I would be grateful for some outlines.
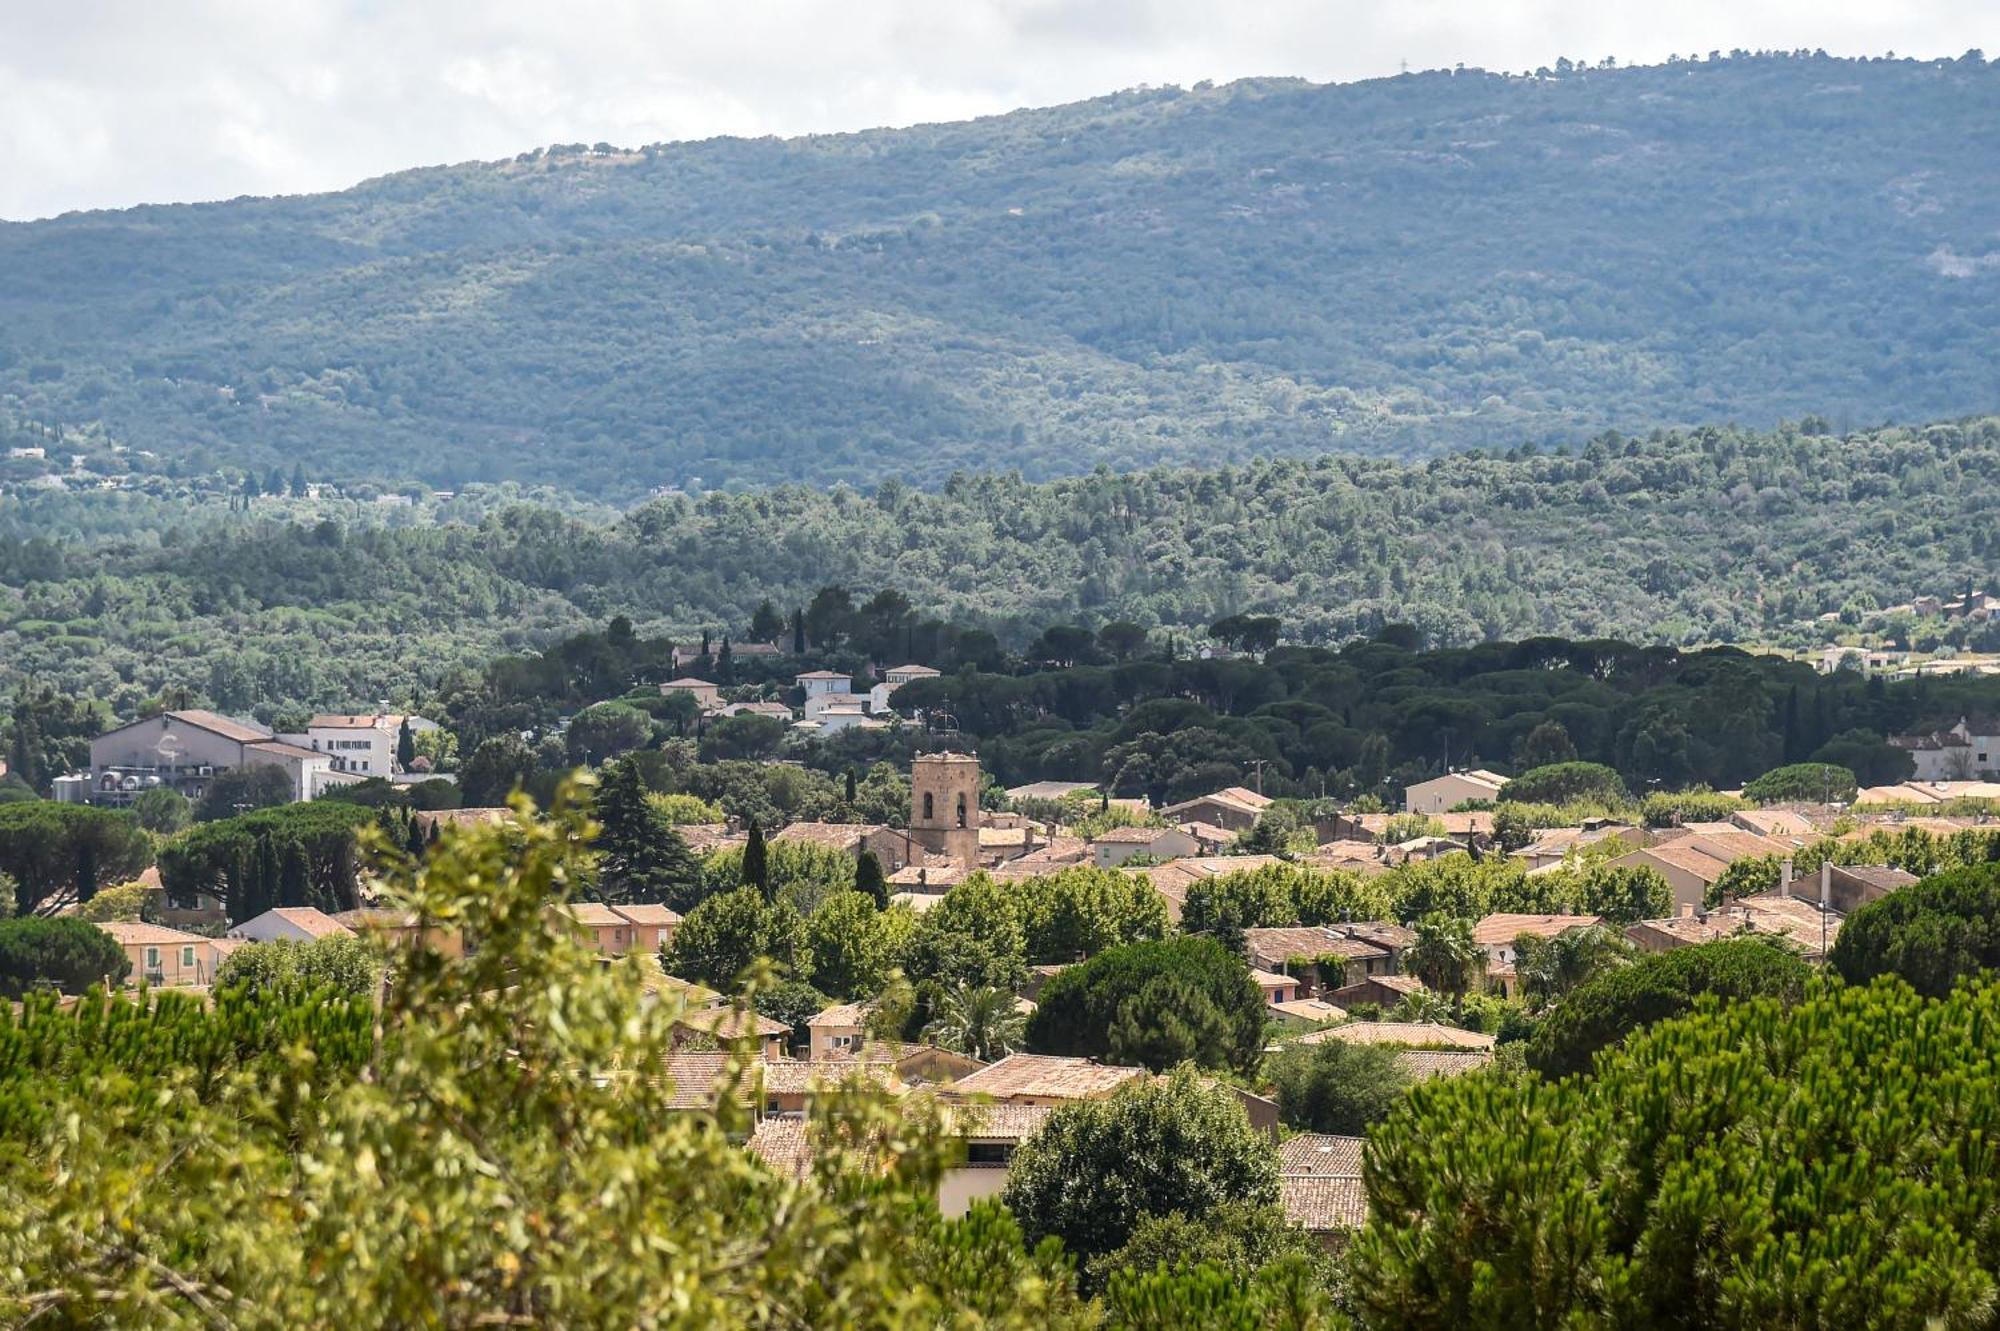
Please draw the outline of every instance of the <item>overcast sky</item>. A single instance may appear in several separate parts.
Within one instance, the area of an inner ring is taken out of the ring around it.
[[[1271,74],[1346,81],[1456,63],[1517,71],[1566,57],[1644,62],[1717,48],[1822,48],[1836,54],[1956,55],[1973,46],[2000,55],[2000,3],[1990,0],[1155,0],[500,0],[0,0],[0,218],[25,219],[81,208],[333,189],[403,167],[508,155],[545,143],[607,140],[622,145],[727,134],[792,134],[951,119],[1076,99],[1125,87]]]

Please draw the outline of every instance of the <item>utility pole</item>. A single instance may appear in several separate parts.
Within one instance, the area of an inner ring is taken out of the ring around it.
[[[1263,771],[1266,760],[1259,758],[1251,761],[1255,769],[1256,793],[1262,795],[1262,783]]]

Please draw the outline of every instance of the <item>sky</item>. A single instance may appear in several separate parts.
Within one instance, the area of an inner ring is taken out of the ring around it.
[[[957,119],[1090,97],[1122,88],[1278,74],[1341,82],[1457,63],[1512,72],[1568,58],[1643,63],[1715,49],[1817,48],[1836,54],[1955,56],[1974,46],[2000,56],[2000,2],[1992,0],[1039,0],[369,0],[0,0],[0,219],[25,220],[80,209],[328,190],[406,167],[505,157],[549,143],[608,141],[622,146],[723,134],[788,135]]]

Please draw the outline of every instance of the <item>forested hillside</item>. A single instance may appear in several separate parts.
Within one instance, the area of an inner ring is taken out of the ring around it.
[[[1388,621],[1411,622],[1436,646],[1550,634],[1680,644],[1713,641],[1817,645],[1860,628],[1870,610],[1923,596],[2000,589],[2000,532],[1984,517],[2000,510],[2000,417],[1838,436],[1816,421],[1763,434],[1710,429],[1633,440],[1608,435],[1563,453],[1447,457],[1413,465],[1339,457],[1029,483],[1005,475],[955,479],[934,493],[891,482],[865,494],[843,486],[665,499],[606,522],[479,491],[423,508],[53,492],[0,502],[0,686],[24,676],[131,706],[167,687],[190,686],[224,709],[359,705],[432,687],[452,664],[475,665],[626,613],[646,635],[743,634],[763,599],[787,614],[833,583],[861,600],[892,588],[923,614],[983,628],[1019,647],[1050,624],[1125,621],[1186,634],[1234,612],[1277,615],[1289,642],[1334,643]],[[1920,646],[1996,647],[1995,626],[1960,620],[1897,626]]]
[[[626,499],[654,488],[897,478],[931,486],[958,468],[1016,467],[1031,479],[1107,466],[1208,465],[1336,450],[1397,457],[1730,420],[1759,426],[1817,411],[1842,428],[1990,410],[2000,398],[2000,258],[1991,224],[2000,203],[2000,76],[1989,63],[1744,56],[1632,69],[1562,67],[1539,78],[1442,71],[1333,87],[1281,80],[1141,91],[966,123],[803,139],[555,149],[504,162],[410,171],[333,195],[136,209],[0,227],[0,415],[103,429],[173,466],[291,469],[450,486],[511,477]]]

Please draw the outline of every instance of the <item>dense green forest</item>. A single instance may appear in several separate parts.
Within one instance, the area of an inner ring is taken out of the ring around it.
[[[961,476],[932,492],[888,481],[866,494],[840,486],[659,500],[617,519],[527,502],[505,487],[420,506],[52,491],[0,499],[0,685],[27,677],[134,712],[142,700],[182,687],[227,710],[419,702],[455,668],[529,650],[625,613],[643,636],[745,635],[762,600],[788,614],[834,583],[862,602],[890,588],[932,617],[991,631],[1003,646],[1023,647],[1050,624],[1127,622],[1182,641],[1230,613],[1277,615],[1290,642],[1334,643],[1387,622],[1412,622],[1433,646],[1551,634],[1684,644],[1713,641],[1812,646],[1855,632],[1875,607],[1993,585],[2000,536],[1976,515],[2000,511],[2000,417],[1840,436],[1815,419],[1765,434],[1716,429],[1596,439],[1572,451],[1450,456],[1415,465],[1339,457],[1029,483],[1014,476]],[[1991,646],[1987,626],[1961,621],[1901,624],[1917,646]],[[919,657],[935,640],[882,641],[879,652]]]
[[[102,429],[178,467],[290,468],[304,456],[324,475],[450,485],[514,478],[629,499],[653,489],[902,478],[931,486],[961,467],[1016,466],[1027,476],[1340,451],[1402,456],[1584,439],[1604,429],[1736,420],[1761,426],[1816,410],[1842,428],[1992,409],[2000,381],[1994,238],[2000,77],[1981,57],[1932,61],[1741,53],[1640,68],[1558,66],[1533,76],[1443,70],[1331,87],[1284,79],[1137,91],[969,122],[801,139],[552,148],[501,162],[410,171],[323,196],[148,207],[0,227],[0,414]]]

